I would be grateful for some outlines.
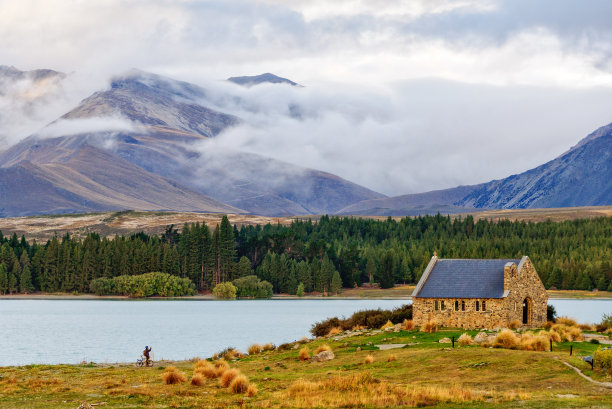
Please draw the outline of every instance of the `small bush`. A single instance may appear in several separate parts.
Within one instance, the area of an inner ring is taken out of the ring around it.
[[[364,360],[365,364],[372,364],[374,361],[374,357],[371,355],[367,355]]]
[[[299,360],[302,361],[306,361],[310,359],[310,351],[308,347],[306,346],[305,346],[299,350]]]
[[[248,349],[248,354],[251,355],[255,355],[260,354],[263,350],[263,346],[258,344],[252,344]]]
[[[263,345],[263,351],[272,351],[276,349],[275,345],[271,343],[266,343],[268,344]]]
[[[247,389],[246,395],[249,397],[251,397],[255,396],[258,392],[258,390],[256,386],[252,384],[250,384]]]
[[[226,371],[230,369],[230,368],[229,364],[225,361],[223,360],[219,360],[215,362],[216,376],[217,377],[219,377],[223,375]]]
[[[238,374],[231,382],[229,386],[233,393],[245,393],[248,391],[249,383],[247,377],[241,374]]]
[[[414,326],[413,320],[411,320],[405,319],[402,324],[402,329],[405,330],[411,330],[415,327]]]
[[[596,331],[596,326],[591,324],[580,324],[579,327],[582,331]]]
[[[600,344],[600,341],[598,339],[594,338],[593,338],[589,340],[590,343],[595,344]]]
[[[508,328],[514,330],[515,330],[521,327],[521,322],[518,320],[513,320],[508,324]]]
[[[344,330],[355,328],[379,328],[389,321],[393,324],[402,323],[403,321],[412,319],[412,305],[408,304],[392,310],[383,310],[379,309],[373,310],[364,310],[356,312],[350,317],[342,320],[336,317],[331,318],[317,323],[312,327],[311,332],[312,336],[321,337],[327,335],[332,328],[339,327]]]
[[[612,373],[612,350],[602,350],[600,347],[594,354],[593,358],[596,365],[603,369],[606,369],[610,373]]]
[[[223,387],[228,387],[234,379],[235,378],[240,375],[240,372],[236,369],[228,369],[221,375],[220,380],[220,385]]]
[[[513,349],[517,349],[519,345],[519,340],[514,332],[508,329],[502,329],[497,335],[494,342],[493,346],[497,348]]]
[[[206,379],[202,374],[196,373],[192,376],[190,383],[194,386],[204,386]]]
[[[578,326],[570,326],[560,323],[556,323],[558,324],[553,325],[550,331],[559,334],[561,341],[577,341],[583,339],[582,332]],[[558,322],[562,320],[561,317]]]
[[[388,362],[392,362],[397,360],[397,356],[395,355],[390,355],[387,360]]]
[[[235,299],[237,295],[237,290],[235,286],[230,282],[222,282],[218,284],[213,288],[213,293],[215,297],[223,299]]]
[[[394,325],[389,319],[384,325],[379,328],[382,330],[384,330],[388,328],[393,328],[394,326]]]
[[[314,354],[316,355],[323,351],[332,351],[332,349],[329,345],[325,344],[323,344],[321,345],[315,349]]]
[[[465,346],[472,345],[473,343],[473,339],[469,334],[465,333],[459,337],[458,342],[460,346]]]
[[[334,336],[339,334],[343,331],[342,328],[338,327],[333,327],[335,328],[330,329],[329,334],[328,332],[327,336]]]
[[[176,384],[181,383],[186,381],[187,379],[184,373],[180,372],[177,368],[173,366],[168,366],[170,367],[166,367],[164,372],[161,376],[163,381],[167,384]]]
[[[551,305],[547,305],[547,321],[550,321],[554,323],[556,321],[557,315],[555,308]]]
[[[548,350],[550,337],[544,332],[541,332],[537,335],[535,335],[531,332],[527,332],[521,335],[520,342],[520,349],[524,350],[533,351],[544,351]]]
[[[437,325],[434,321],[430,321],[426,323],[420,329],[422,332],[433,333],[437,331]]]
[[[550,330],[554,324],[554,322],[549,320],[549,321],[546,322],[543,327],[545,328],[543,329]]]
[[[207,367],[211,367],[212,365],[210,361],[200,359],[200,360],[197,361],[194,366],[194,371],[198,372],[198,369]]]

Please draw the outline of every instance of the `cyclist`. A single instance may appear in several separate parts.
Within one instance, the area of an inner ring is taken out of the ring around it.
[[[153,349],[148,346],[145,346],[145,348],[143,352],[143,356],[145,357],[145,366],[150,366],[150,351]]]

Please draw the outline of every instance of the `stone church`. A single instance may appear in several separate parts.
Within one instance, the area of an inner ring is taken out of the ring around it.
[[[439,326],[464,328],[468,329],[485,328],[489,329],[507,327],[511,321],[519,321],[523,327],[534,328],[543,326],[547,319],[547,305],[548,295],[530,259],[526,255],[519,259],[440,259],[434,254],[412,295],[413,303],[413,318],[415,325],[420,326],[429,321],[436,322]]]

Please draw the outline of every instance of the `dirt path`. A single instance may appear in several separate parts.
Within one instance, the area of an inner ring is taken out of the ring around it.
[[[612,388],[612,382],[605,382],[597,381],[591,378],[583,373],[576,367],[564,361],[560,360],[562,363],[571,368],[582,377],[588,381],[597,385],[609,388]],[[556,356],[555,359],[559,359]]]

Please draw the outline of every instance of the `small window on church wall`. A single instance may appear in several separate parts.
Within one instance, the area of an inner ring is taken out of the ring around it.
[[[439,307],[438,302],[438,300],[435,300],[434,305],[435,312],[436,310],[437,312],[439,308],[437,307]]]
[[[462,311],[465,311],[465,301],[462,301],[461,303]]]
[[[482,311],[486,311],[486,307],[485,300],[483,300],[482,303]]]
[[[440,303],[440,309],[443,310],[445,309],[445,304],[444,300],[441,300]]]
[[[476,301],[476,311],[479,311],[479,301]]]
[[[455,301],[455,311],[458,311],[459,309],[459,302],[457,301]]]

